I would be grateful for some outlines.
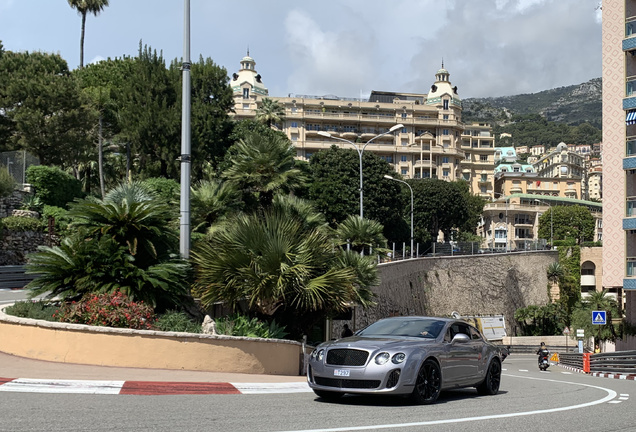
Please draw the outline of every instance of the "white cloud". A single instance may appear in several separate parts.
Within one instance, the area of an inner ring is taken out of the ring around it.
[[[335,31],[324,30],[307,12],[297,9],[289,12],[285,20],[286,36],[286,44],[293,68],[287,80],[289,92],[304,92],[309,89],[320,94],[335,94],[341,96],[351,96],[352,91],[356,92],[369,82],[374,71],[374,65],[370,54],[374,51],[375,41],[371,32],[357,32],[350,29]]]

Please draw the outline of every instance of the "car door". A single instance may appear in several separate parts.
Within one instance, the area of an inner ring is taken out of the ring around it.
[[[445,340],[450,339],[445,345],[446,351],[446,364],[443,368],[443,374],[444,382],[450,386],[460,386],[465,384],[476,371],[477,363],[477,354],[475,344],[471,338],[470,326],[466,323],[460,322],[454,322],[449,326]],[[459,333],[468,337],[462,341],[455,337]]]

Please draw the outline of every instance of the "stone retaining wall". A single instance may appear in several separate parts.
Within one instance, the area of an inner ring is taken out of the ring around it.
[[[354,329],[359,329],[381,318],[398,315],[421,315],[448,316],[455,311],[466,316],[473,315],[504,314],[509,335],[514,333],[514,313],[517,309],[531,305],[548,304],[548,283],[546,269],[549,264],[558,261],[558,251],[534,251],[517,253],[425,258],[399,261],[379,265],[381,285],[373,289],[377,296],[377,306],[366,310],[356,307],[350,325]],[[339,335],[341,323],[335,323],[333,333]]]
[[[302,345],[296,341],[212,335],[125,329],[61,323],[15,317],[5,314],[2,310],[9,305],[5,305],[0,308],[0,351],[27,358],[67,363],[109,366],[239,373],[283,375],[300,375]]]

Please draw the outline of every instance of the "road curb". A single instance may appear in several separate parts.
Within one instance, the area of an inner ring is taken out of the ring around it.
[[[128,395],[162,395],[249,394],[293,393],[312,392],[306,382],[264,383],[197,382],[172,382],[138,381],[96,380],[56,380],[0,377],[0,392],[58,393]]]
[[[627,380],[636,380],[636,374],[609,373],[593,372],[586,373],[581,369],[570,366],[559,364],[560,367],[573,372],[586,374],[590,376],[605,378],[609,378]]]

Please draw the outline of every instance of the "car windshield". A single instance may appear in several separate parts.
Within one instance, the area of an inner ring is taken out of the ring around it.
[[[381,320],[369,326],[357,334],[359,336],[369,337],[382,336],[401,336],[427,338],[435,339],[444,327],[444,321],[435,319],[423,318],[416,319],[410,318],[392,319]]]

